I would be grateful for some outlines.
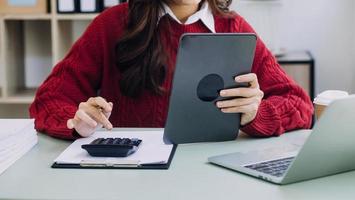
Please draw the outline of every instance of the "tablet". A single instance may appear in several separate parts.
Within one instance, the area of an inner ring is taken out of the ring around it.
[[[231,114],[222,113],[215,103],[222,99],[219,95],[219,91],[225,88],[241,87],[243,84],[237,85],[234,79],[235,76],[243,74],[250,73],[253,62],[257,37],[255,34],[238,34],[234,33],[212,34],[193,34],[189,33],[182,36],[180,42],[175,69],[172,89],[170,98],[168,115],[164,133],[164,139],[166,143],[181,144],[181,143],[212,142],[232,140],[236,139],[239,131],[240,123],[240,114],[235,113]]]

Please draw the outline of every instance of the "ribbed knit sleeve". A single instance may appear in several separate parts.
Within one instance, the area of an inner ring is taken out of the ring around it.
[[[97,90],[99,89],[102,70],[101,68],[103,59],[102,54],[103,44],[102,37],[102,25],[100,17],[94,20],[79,40],[73,46],[66,57],[59,63],[55,67],[50,75],[40,87],[38,90],[34,101],[30,107],[30,114],[31,118],[35,118],[35,127],[39,132],[43,132],[55,137],[66,139],[75,139],[74,131],[67,128],[66,124],[68,119],[73,118],[80,102],[85,102],[89,97],[93,97],[97,95]]]
[[[260,38],[258,38],[253,66],[251,71],[257,75],[261,90],[264,92],[264,98],[261,103],[256,117],[253,121],[242,128],[242,131],[254,136],[264,137],[271,136],[278,136],[288,131],[297,129],[308,128],[311,126],[313,109],[312,103],[309,97],[303,89],[299,86],[284,72],[271,52],[269,51]],[[234,26],[236,32],[249,33],[256,33],[252,28],[242,17],[238,16],[235,21]]]

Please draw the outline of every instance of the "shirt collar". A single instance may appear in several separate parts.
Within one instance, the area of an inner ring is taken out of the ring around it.
[[[207,1],[205,1],[202,5],[199,11],[198,11],[189,17],[185,23],[187,25],[192,24],[198,21],[199,20],[201,20],[206,27],[213,33],[216,33],[215,28],[215,23],[213,14],[209,6]],[[181,24],[183,24],[175,15],[168,5],[164,3],[163,4],[163,9],[161,13],[160,18],[166,15],[168,15],[177,22]]]

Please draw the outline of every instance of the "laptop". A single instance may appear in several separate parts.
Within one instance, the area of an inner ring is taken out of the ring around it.
[[[235,140],[239,132],[240,114],[235,113],[231,114],[222,113],[215,105],[216,101],[222,100],[218,93],[224,88],[245,87],[247,84],[238,84],[234,81],[234,77],[238,75],[249,73],[253,64],[255,48],[257,39],[255,34],[221,33],[216,34],[190,33],[182,36],[180,42],[173,82],[166,125],[164,131],[164,139],[166,143],[171,143],[175,144],[199,142],[213,142],[231,140]]]
[[[355,125],[354,121],[355,117],[355,97],[353,96],[348,98],[334,101],[325,111],[313,129],[310,135],[305,142],[299,149],[281,152],[275,151],[271,153],[260,151],[245,153],[235,153],[211,157],[207,160],[211,163],[265,180],[274,183],[282,185],[326,176],[340,173],[350,171],[355,169]]]

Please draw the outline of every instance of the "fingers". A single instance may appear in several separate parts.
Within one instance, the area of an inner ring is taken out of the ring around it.
[[[235,77],[235,81],[238,83],[249,83],[251,87],[245,88],[237,88],[227,89],[220,91],[220,97],[234,97],[233,99],[229,100],[222,101],[218,101],[216,104],[217,107],[220,108],[223,113],[243,113],[241,119],[241,124],[244,125],[250,122],[255,119],[260,104],[263,98],[264,94],[260,89],[260,88],[256,74],[252,73],[248,74]]]
[[[254,104],[243,105],[245,106],[232,107],[226,108],[222,108],[221,111],[225,113],[256,113],[258,109],[258,104],[256,103],[252,103]]]
[[[100,97],[96,97],[94,98],[89,98],[88,102],[83,102],[79,104],[79,108],[75,115],[73,119],[69,119],[67,122],[67,127],[70,129],[82,129],[83,127],[86,129],[94,129],[100,124],[101,124],[107,129],[112,130],[113,126],[108,119],[110,117],[112,110],[113,106],[113,102],[107,102],[104,98]]]
[[[223,90],[220,92],[220,96],[223,97],[249,97],[258,96],[258,94],[260,90],[257,88],[234,88],[230,89]]]
[[[104,98],[100,97],[97,97],[93,98],[89,98],[88,102],[86,102],[95,107],[99,107],[103,109],[104,112],[108,113],[112,111],[112,106],[114,105],[110,102],[109,104]]]
[[[242,75],[235,77],[235,81],[239,83],[250,83],[250,88],[259,88],[258,79],[256,74],[254,73],[250,73],[248,74]]]
[[[221,101],[217,102],[216,105],[219,108],[227,108],[232,107],[243,106],[248,105],[253,103],[258,102],[259,99],[253,98],[236,98],[236,99]]]
[[[67,122],[67,127],[70,129],[75,129],[80,136],[84,137],[88,137],[93,134],[96,128],[91,126],[85,122],[77,118],[77,116],[76,115],[73,119],[69,119]]]
[[[111,114],[113,107],[113,103],[111,102],[109,102],[109,104],[111,108],[112,109],[108,112],[105,112],[105,117],[106,115],[108,119]]]
[[[105,128],[110,130],[114,127],[113,126],[108,119],[108,118],[110,113],[106,114],[109,115],[107,116],[102,112],[98,109],[93,107],[88,107],[90,108],[86,108],[86,111],[82,110],[79,109],[76,114],[74,118],[67,121],[67,127],[70,129],[72,129],[76,128],[79,123],[84,123],[91,128],[95,128],[98,124],[98,123],[102,124]]]
[[[238,76],[235,79],[236,82],[241,83],[250,83],[250,87],[248,88],[235,88],[222,90],[220,93],[220,96],[225,97],[252,97],[256,96],[259,97],[264,95],[260,89],[257,77],[257,75],[253,73],[249,73],[249,74]]]
[[[107,129],[111,130],[113,127],[111,123],[105,115],[101,110],[91,106],[86,108],[86,113],[93,119],[97,122],[101,124]]]
[[[75,115],[73,119],[69,119],[67,122],[67,126],[70,130],[71,129],[77,128],[80,123],[81,123],[81,126],[88,126],[90,128],[96,128],[97,124],[98,125],[96,121],[94,120],[87,114],[82,110],[78,110]]]
[[[94,128],[98,125],[96,121],[90,117],[87,113],[82,110],[78,110],[76,114],[76,117],[80,119],[82,121],[89,125],[90,127]]]
[[[101,124],[107,129],[111,130],[113,127],[109,120],[108,119],[112,111],[113,105],[113,103],[111,102],[107,102],[104,98],[100,97],[96,97],[94,98],[89,98],[89,100],[87,102],[88,106],[84,103],[83,107],[90,116],[92,118],[97,122]]]
[[[67,128],[70,129],[74,129],[75,127],[75,123],[73,119],[69,119],[67,122]]]

